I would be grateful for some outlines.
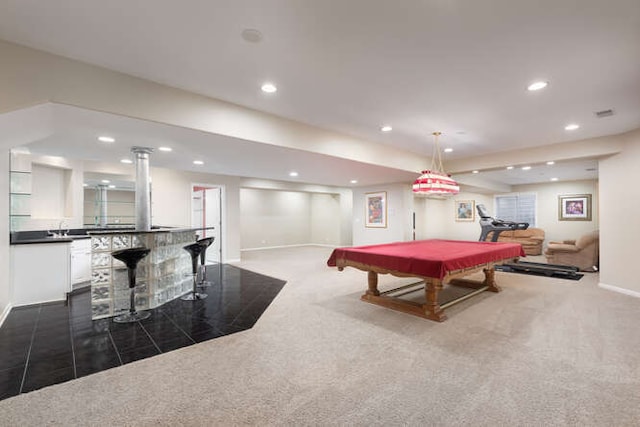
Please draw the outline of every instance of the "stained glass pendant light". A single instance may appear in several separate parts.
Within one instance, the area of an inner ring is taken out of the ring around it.
[[[450,175],[445,172],[443,167],[438,139],[442,132],[433,132],[434,140],[434,146],[431,167],[429,170],[423,170],[421,175],[417,178],[413,184],[413,194],[433,198],[445,198],[459,193],[460,189],[456,181],[452,179]]]

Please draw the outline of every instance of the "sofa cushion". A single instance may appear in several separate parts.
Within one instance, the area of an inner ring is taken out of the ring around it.
[[[547,248],[547,252],[555,251],[556,252],[577,252],[580,250],[577,246],[569,244],[560,243],[556,243],[550,242]]]
[[[498,242],[512,242],[521,244],[527,255],[540,255],[542,252],[542,246],[545,236],[544,230],[539,228],[529,228],[525,230],[510,230],[501,232],[498,237]],[[489,232],[486,240],[491,241],[494,232]]]
[[[579,248],[580,249],[582,249],[591,244],[597,241],[599,237],[599,232],[597,231],[593,231],[593,232],[586,234],[582,236],[576,241],[575,246]]]

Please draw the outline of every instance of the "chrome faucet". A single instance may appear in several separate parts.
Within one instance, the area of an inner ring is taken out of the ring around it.
[[[62,229],[63,224],[67,224],[65,220],[61,220],[59,223],[58,228],[58,237],[65,237],[67,234],[69,230],[67,229],[63,234]]]

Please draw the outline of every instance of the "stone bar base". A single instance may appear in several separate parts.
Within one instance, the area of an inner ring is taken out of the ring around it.
[[[149,255],[138,263],[135,296],[136,311],[155,308],[184,294],[192,289],[191,259],[188,253],[181,248],[196,241],[196,229],[161,229],[148,231],[125,231],[121,230],[88,232],[91,236],[91,298],[92,320],[118,315],[129,310],[130,298],[126,265],[112,257],[111,253],[117,250],[142,246],[152,249]]]

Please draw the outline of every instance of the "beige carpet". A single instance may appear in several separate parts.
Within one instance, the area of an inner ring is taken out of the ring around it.
[[[597,274],[587,274],[580,282],[497,272],[502,294],[483,293],[449,309],[449,321],[436,323],[361,302],[358,298],[366,286],[366,273],[351,268],[341,272],[324,265],[331,249],[318,246],[243,253],[242,267],[289,281],[253,329],[19,396],[0,402],[0,426],[60,425],[131,426],[337,425],[534,426],[628,426],[640,424],[640,300],[597,288]],[[407,281],[387,276],[381,276],[382,287]]]

